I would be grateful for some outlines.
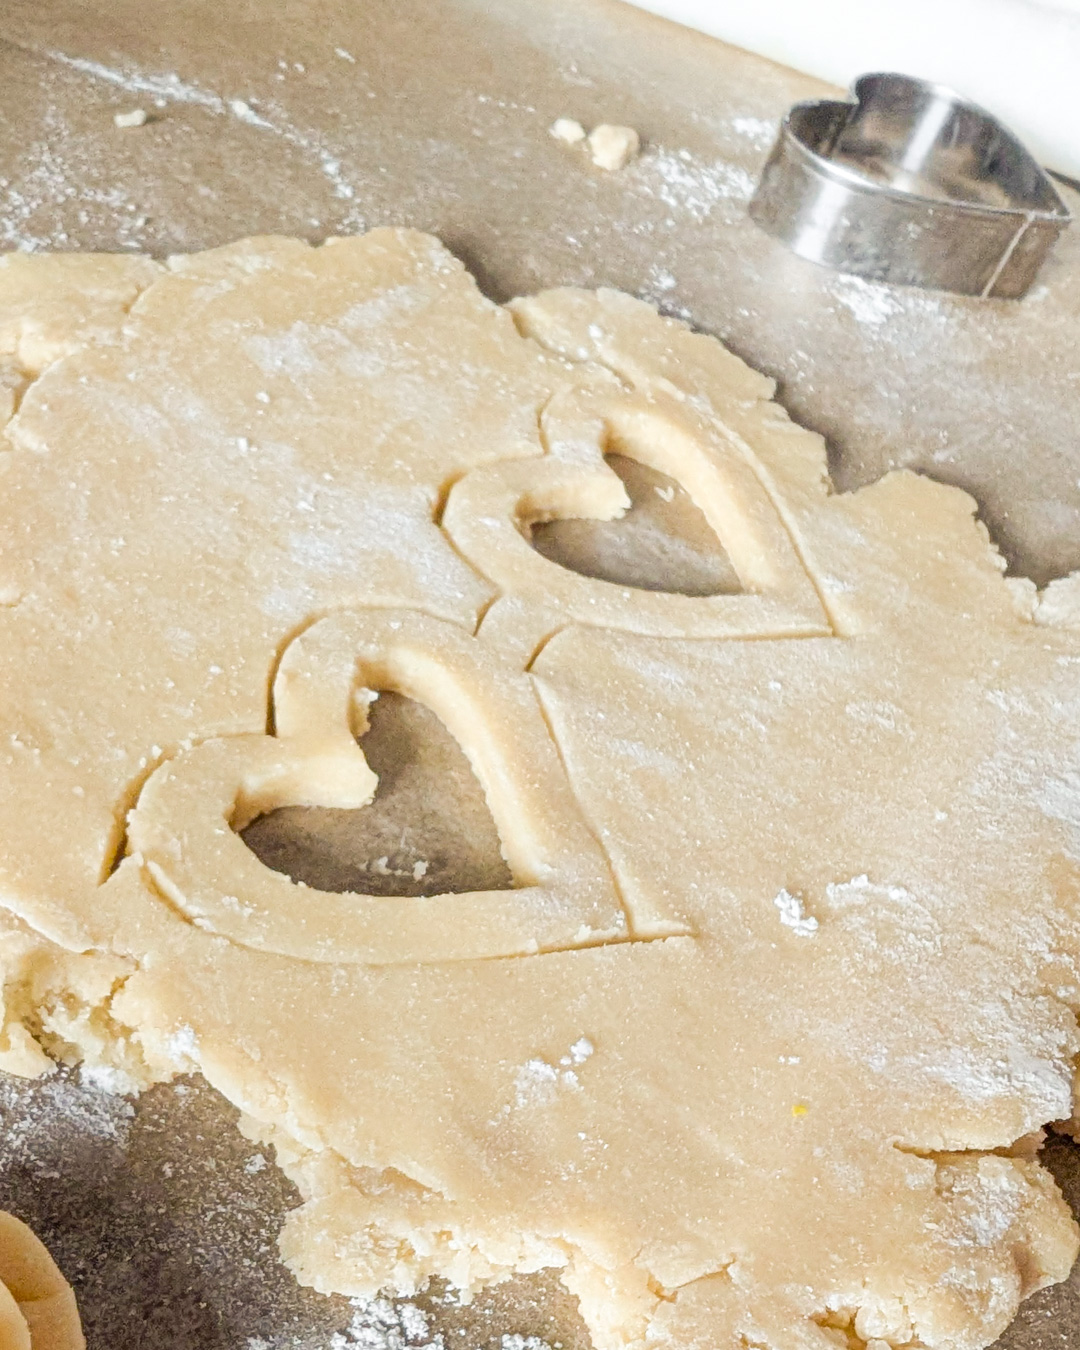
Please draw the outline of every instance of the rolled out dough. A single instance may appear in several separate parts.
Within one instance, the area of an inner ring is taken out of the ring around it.
[[[242,1112],[304,1194],[281,1239],[296,1275],[323,1290],[412,1292],[435,1274],[468,1291],[519,1271],[559,1267],[600,1347],[975,1350],[995,1338],[1029,1292],[1066,1275],[1077,1249],[1076,1227],[1037,1155],[1043,1126],[1072,1116],[1080,982],[1080,640],[1066,582],[1045,596],[1008,578],[965,494],[903,472],[849,496],[831,494],[822,441],[787,420],[768,381],[709,339],[616,292],[557,291],[497,308],[434,239],[388,230],[314,249],[291,239],[258,239],[159,266],[143,259],[9,257],[0,268],[0,338],[13,392],[0,507],[0,881],[4,1010],[0,1066],[28,1075],[81,1055],[133,1086],[199,1068]],[[236,834],[258,813],[292,801],[363,809],[374,780],[355,739],[378,688],[424,700],[460,741],[486,791],[514,888],[418,899],[322,893],[261,866]],[[693,596],[638,590],[563,569],[527,545],[531,521],[619,515],[628,500],[606,450],[677,478],[722,541],[743,591]]]

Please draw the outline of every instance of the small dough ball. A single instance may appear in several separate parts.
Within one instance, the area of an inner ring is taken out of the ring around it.
[[[560,117],[553,123],[549,129],[550,134],[556,139],[570,145],[580,144],[586,137],[586,132],[580,122],[570,118]]]
[[[594,165],[609,171],[621,170],[636,157],[640,150],[640,139],[638,133],[631,127],[607,124],[599,124],[587,137]]]

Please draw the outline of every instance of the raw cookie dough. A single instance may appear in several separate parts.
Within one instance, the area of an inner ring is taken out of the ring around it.
[[[1076,608],[1007,578],[966,494],[904,472],[848,496],[831,495],[822,441],[787,420],[768,382],[714,342],[615,292],[557,291],[499,309],[432,238],[377,231],[321,248],[266,238],[144,269],[134,305],[117,305],[133,260],[99,260],[102,299],[74,284],[65,301],[74,335],[24,391],[4,459],[0,629],[0,893],[6,908],[4,1044],[24,1073],[79,1054],[135,1083],[198,1068],[244,1112],[304,1194],[281,1239],[297,1276],[324,1290],[411,1292],[437,1274],[467,1291],[515,1272],[557,1266],[600,1347],[977,1350],[1000,1333],[1025,1295],[1069,1272],[1077,1229],[1037,1155],[1043,1125],[1071,1116],[1080,996],[1080,631],[1061,624]],[[418,694],[461,740],[485,788],[515,888],[395,901],[318,893],[250,860],[233,832],[271,804],[366,801],[373,779],[356,741],[371,688]],[[604,451],[634,458],[679,480],[723,542],[743,593],[667,596],[572,573],[527,547],[531,523],[572,515],[618,516],[628,498]],[[51,306],[65,291],[58,258],[22,261],[10,301],[0,272],[0,331],[32,322],[34,271]]]
[[[0,1350],[84,1350],[85,1344],[73,1291],[56,1266],[45,1247],[26,1225],[9,1213],[0,1212]]]
[[[636,130],[630,127],[607,124],[600,124],[588,134],[588,144],[593,163],[598,167],[610,171],[622,169],[636,157],[640,150],[640,139]]]

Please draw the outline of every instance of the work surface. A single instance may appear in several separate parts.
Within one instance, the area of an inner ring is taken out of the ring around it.
[[[316,240],[381,224],[411,225],[438,233],[496,300],[558,284],[619,286],[693,322],[779,381],[779,397],[795,418],[827,436],[836,484],[849,489],[902,464],[969,488],[1014,571],[1042,582],[1080,566],[1080,232],[1068,232],[1025,302],[990,302],[875,287],[798,261],[746,221],[746,204],[784,109],[823,86],[605,0],[275,4],[145,0],[10,0],[0,53],[0,247],[168,253],[206,248],[248,233],[292,233]],[[267,1160],[235,1131],[232,1112],[201,1082],[154,1090],[134,1106],[65,1075],[40,1084],[0,1081],[0,1202],[36,1225],[77,1287],[92,1350],[158,1345],[194,1350],[325,1347],[336,1330],[347,1344],[423,1344],[441,1329],[449,1347],[493,1345],[512,1332],[574,1347],[583,1336],[571,1301],[543,1277],[506,1287],[470,1308],[424,1299],[432,1320],[362,1317],[346,1302],[301,1291],[273,1257],[279,1217],[295,1199]],[[386,792],[363,836],[325,847],[376,852],[380,835],[409,824],[442,861],[448,883],[493,865],[494,841],[469,827],[469,777],[416,711],[389,705],[378,734]],[[546,133],[561,115],[635,125],[647,146],[640,161],[608,176]],[[1003,1344],[1018,1350],[1064,1348],[1080,1338],[1080,1281],[1032,1299]],[[279,860],[313,850],[300,819],[251,842]],[[1058,1140],[1045,1155],[1077,1207],[1080,1172],[1074,1148]],[[431,783],[455,783],[454,812],[429,811]],[[144,127],[117,129],[112,114],[141,108],[151,117]]]

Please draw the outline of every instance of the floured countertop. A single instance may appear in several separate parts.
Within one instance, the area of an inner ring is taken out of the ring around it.
[[[609,1],[404,0],[392,6],[215,4],[164,0],[11,0],[0,44],[0,247],[185,252],[265,231],[317,239],[378,224],[408,224],[438,233],[497,299],[558,284],[621,286],[721,337],[742,357],[779,380],[779,396],[794,417],[828,437],[837,484],[847,489],[902,464],[969,488],[1016,572],[1043,582],[1080,566],[1080,233],[1068,231],[1025,302],[990,302],[881,287],[824,271],[791,255],[746,221],[746,205],[783,111],[826,87]],[[419,1309],[353,1306],[298,1289],[274,1257],[274,1235],[293,1196],[268,1159],[235,1131],[230,1111],[200,1082],[156,1089],[134,1105],[66,1074],[44,1083],[0,1082],[1,1203],[36,1225],[77,1288],[92,1350],[156,1344],[203,1350],[430,1346],[538,1350],[529,1336],[572,1347],[582,1335],[571,1300],[542,1278],[499,1290],[471,1309],[429,1300]],[[491,866],[492,842],[423,814],[425,771],[446,776],[446,762],[421,749],[393,788],[369,838],[349,846],[387,857],[398,817],[416,827],[413,847],[452,873]],[[547,133],[556,116],[634,125],[645,143],[640,160],[610,175]],[[1035,1350],[1073,1345],[1080,1333],[1080,1285],[1074,1280],[1029,1302],[1004,1345]],[[1075,1149],[1056,1140],[1045,1155],[1076,1206],[1080,1201]],[[418,729],[388,703],[384,732],[388,767]],[[116,127],[115,113],[147,112],[144,126]]]

